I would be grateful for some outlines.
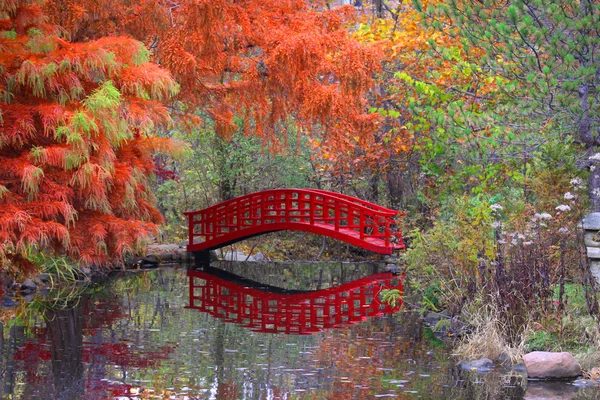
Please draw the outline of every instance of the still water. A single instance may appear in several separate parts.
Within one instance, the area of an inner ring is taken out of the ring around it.
[[[552,385],[526,381],[520,372],[493,372],[485,375],[458,370],[447,346],[423,326],[418,314],[379,303],[381,289],[402,289],[402,281],[370,264],[293,264],[219,263],[216,270],[188,271],[182,267],[123,274],[98,285],[65,289],[0,309],[0,371],[1,375],[0,398],[13,399],[368,399],[388,398],[407,399],[591,399],[600,398],[596,388],[579,388],[567,383]]]

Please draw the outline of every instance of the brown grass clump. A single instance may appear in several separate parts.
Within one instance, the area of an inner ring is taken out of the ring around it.
[[[466,319],[470,321],[475,330],[470,334],[465,336],[454,350],[454,354],[463,360],[471,360],[483,358],[487,358],[496,361],[504,352],[513,364],[521,361],[524,353],[526,333],[525,329],[520,341],[517,345],[510,346],[505,339],[505,333],[506,328],[502,324],[495,309],[491,305],[477,307],[473,302],[469,307],[465,307],[464,312]]]

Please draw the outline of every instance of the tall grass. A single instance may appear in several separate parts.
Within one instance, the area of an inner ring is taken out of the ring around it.
[[[42,272],[49,274],[50,278],[50,285],[53,286],[57,283],[72,283],[82,280],[85,276],[79,265],[66,257],[62,256],[51,255],[40,252],[30,255],[30,260],[35,263]]]

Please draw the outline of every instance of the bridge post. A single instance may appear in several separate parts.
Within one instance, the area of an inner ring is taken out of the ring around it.
[[[199,250],[201,251],[197,251],[193,252],[194,258],[194,263],[196,267],[209,267],[210,265],[210,250]]]

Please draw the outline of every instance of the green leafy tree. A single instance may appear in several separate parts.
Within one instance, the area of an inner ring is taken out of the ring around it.
[[[589,185],[590,199],[594,210],[600,211],[600,171],[595,169],[600,159],[598,154],[600,117],[600,99],[597,92],[600,75],[600,3],[588,0],[550,0],[470,1],[448,0],[437,8],[429,7],[425,11],[430,21],[440,26],[451,21],[456,34],[464,38],[468,44],[483,49],[484,53],[480,60],[482,68],[494,78],[500,89],[498,96],[502,99],[495,111],[494,124],[517,134],[527,133],[527,141],[523,141],[524,155],[528,155],[552,133],[560,141],[572,138],[576,145],[581,145],[585,156],[585,165],[590,168]],[[524,151],[532,144],[531,150]]]

